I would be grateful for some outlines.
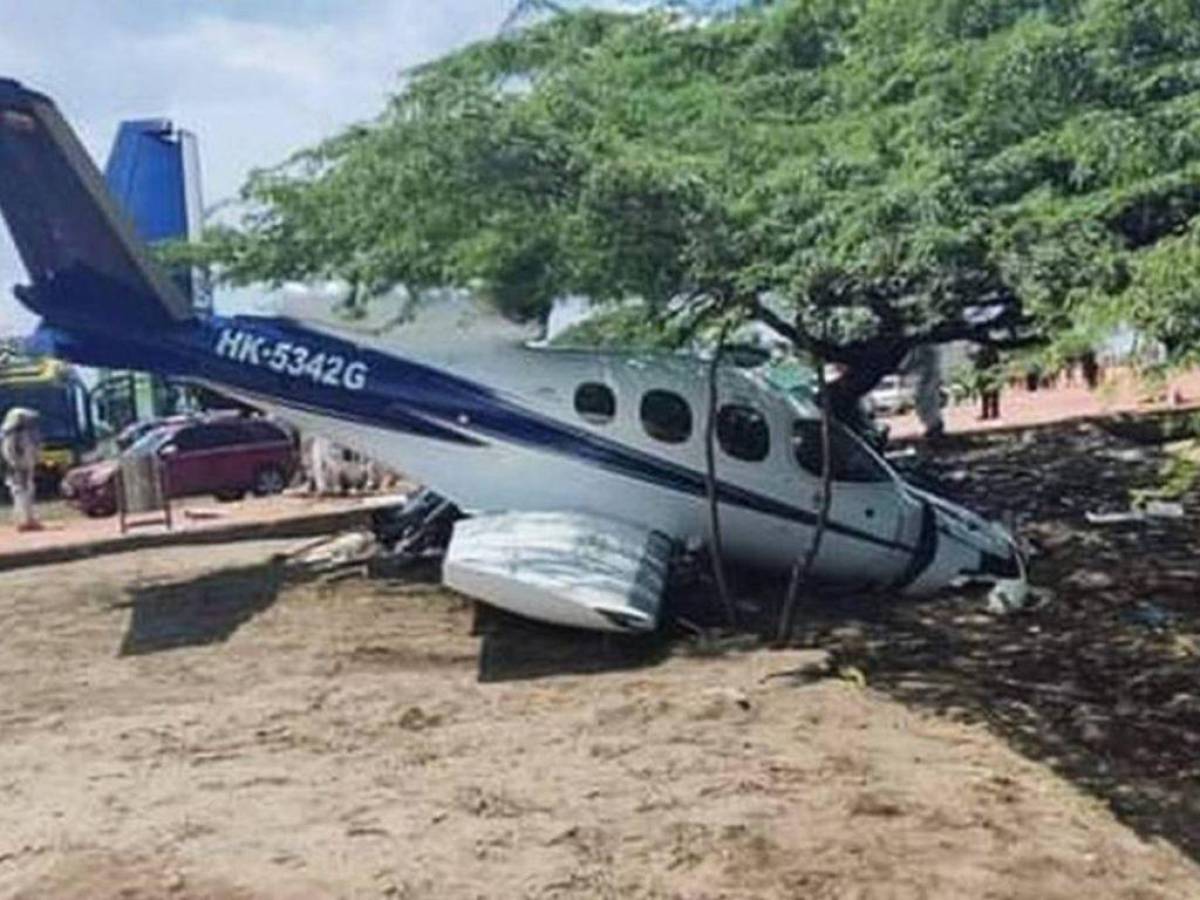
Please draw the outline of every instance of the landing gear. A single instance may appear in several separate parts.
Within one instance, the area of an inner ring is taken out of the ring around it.
[[[433,492],[426,489],[418,492],[401,505],[372,511],[371,529],[380,545],[388,549],[394,557],[414,559],[442,551],[449,545],[454,523],[464,515],[453,503]]]

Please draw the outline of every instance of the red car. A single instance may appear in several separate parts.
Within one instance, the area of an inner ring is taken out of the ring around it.
[[[147,434],[161,428],[214,420],[220,417],[237,417],[241,414],[234,412],[209,412],[207,413],[192,413],[176,415],[164,418],[137,421],[127,426],[118,433],[115,439],[117,450],[122,453]]]
[[[170,497],[211,494],[222,500],[237,500],[249,492],[262,496],[281,492],[290,482],[298,466],[298,453],[291,435],[280,426],[264,419],[217,419],[166,424],[141,437],[125,453],[130,454],[155,453],[162,461],[167,492]],[[63,478],[62,495],[89,516],[106,516],[116,513],[118,460],[107,460],[73,469]]]

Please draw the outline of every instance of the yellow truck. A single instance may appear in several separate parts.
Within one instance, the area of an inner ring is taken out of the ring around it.
[[[21,357],[11,354],[0,354],[0,418],[10,408],[19,406],[38,411],[40,418],[43,446],[38,472],[39,487],[55,491],[63,474],[81,461],[83,455],[95,446],[95,434],[89,393],[78,373],[72,366],[54,359]]]

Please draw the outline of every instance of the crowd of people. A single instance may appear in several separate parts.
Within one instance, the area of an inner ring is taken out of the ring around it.
[[[998,349],[989,345],[979,346],[972,357],[972,392],[978,396],[980,407],[979,420],[994,421],[1001,417],[1000,401],[1003,389],[1022,389],[1032,392],[1042,389],[1071,388],[1083,383],[1089,390],[1096,390],[1103,382],[1104,368],[1096,353],[1089,351],[1050,371],[1036,362],[1018,369],[1004,369]]]

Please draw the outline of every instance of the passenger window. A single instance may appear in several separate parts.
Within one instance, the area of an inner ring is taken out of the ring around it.
[[[614,392],[605,384],[593,382],[588,382],[580,385],[575,392],[574,405],[576,411],[580,417],[591,424],[600,425],[609,423],[616,416],[616,398]]]
[[[242,441],[241,432],[234,426],[205,424],[184,429],[177,433],[174,442],[181,452],[195,452],[225,447]]]
[[[666,443],[676,444],[686,442],[692,433],[692,413],[687,401],[676,393],[663,390],[652,390],[643,395],[640,408],[640,418],[645,431],[653,438]]]
[[[280,442],[287,439],[285,435],[275,427],[265,422],[257,422],[253,421],[243,424],[244,441],[252,443],[267,443]]]
[[[227,424],[206,426],[203,440],[208,446],[214,448],[250,443],[252,439],[244,428],[237,425]]]
[[[206,449],[212,445],[205,443],[205,433],[202,429],[190,428],[178,431],[170,442],[181,452],[191,452]]]
[[[717,439],[722,450],[730,457],[749,462],[760,462],[768,457],[770,444],[769,430],[766,419],[757,409],[743,405],[729,404],[721,407],[717,415],[716,428]]]
[[[835,481],[859,483],[870,483],[890,481],[891,475],[844,426],[834,423],[831,432],[832,476]],[[822,423],[818,420],[802,419],[795,422],[793,430],[793,453],[799,465],[807,472],[818,477],[822,476]]]

